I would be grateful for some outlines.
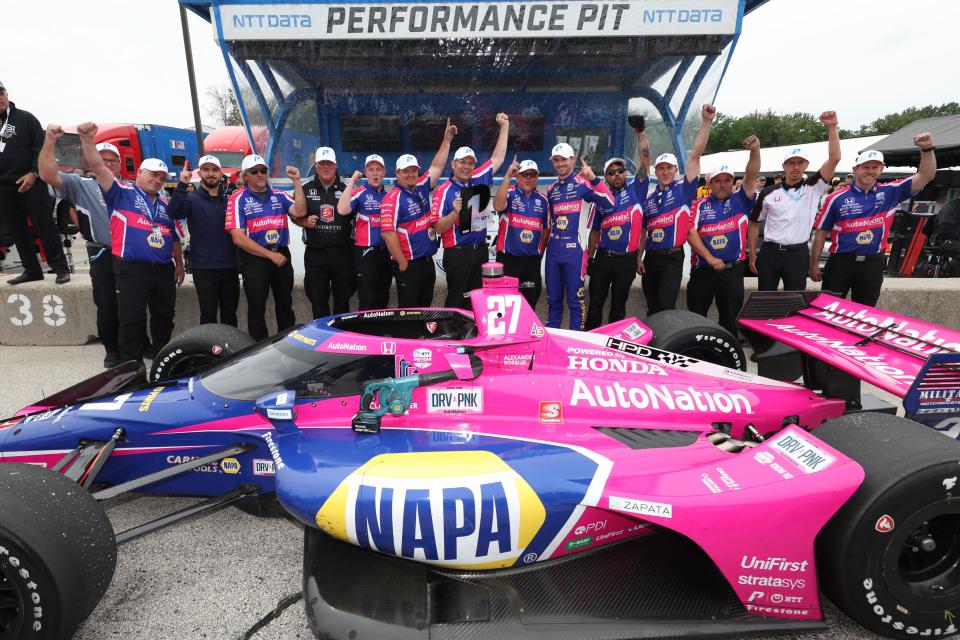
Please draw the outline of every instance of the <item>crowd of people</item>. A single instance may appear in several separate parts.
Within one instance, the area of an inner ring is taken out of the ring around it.
[[[783,158],[783,175],[769,183],[759,176],[761,141],[752,135],[742,143],[750,155],[745,167],[713,166],[701,186],[701,160],[717,110],[706,104],[682,174],[676,156],[662,152],[652,161],[647,134],[637,130],[637,174],[629,178],[625,158],[608,158],[601,177],[565,142],[552,147],[551,160],[556,178],[545,191],[538,190],[538,163],[513,157],[492,197],[492,206],[476,208],[465,227],[462,202],[482,186],[490,193],[509,146],[509,117],[498,113],[499,134],[490,157],[482,161],[469,146],[450,151],[457,129],[448,119],[438,151],[425,171],[414,155],[400,155],[395,165],[396,187],[385,189],[385,160],[374,153],[345,182],[340,178],[335,150],[324,146],[315,150],[315,175],[304,183],[296,166],[284,169],[293,186],[293,196],[270,185],[268,161],[255,154],[242,159],[240,188],[227,194],[218,157],[207,154],[198,162],[199,184],[191,186],[192,171],[184,169],[169,200],[162,195],[169,168],[159,158],[144,159],[133,182],[120,180],[120,152],[109,143],[95,144],[97,126],[88,122],[77,127],[90,178],[59,170],[54,148],[64,129],[52,123],[43,133],[35,117],[14,107],[0,84],[0,208],[15,237],[25,272],[6,283],[15,284],[44,278],[25,221],[30,218],[59,284],[70,279],[65,257],[45,202],[48,184],[73,204],[87,247],[99,334],[106,351],[105,366],[144,358],[148,309],[151,337],[158,347],[170,340],[177,286],[185,277],[178,220],[188,221],[193,274],[202,323],[219,322],[236,326],[241,283],[247,303],[247,330],[255,340],[267,337],[266,302],[272,292],[279,331],[295,325],[289,224],[303,228],[305,287],[314,318],[347,311],[356,292],[360,310],[386,307],[395,281],[398,307],[431,306],[437,277],[433,258],[442,243],[448,307],[469,308],[468,292],[481,285],[481,266],[488,258],[487,229],[494,215],[500,218],[495,249],[506,274],[519,278],[521,293],[536,307],[545,278],[549,327],[561,327],[566,306],[570,330],[600,327],[609,297],[608,323],[624,319],[631,285],[639,274],[649,314],[675,308],[681,286],[685,245],[690,244],[692,259],[687,308],[703,315],[716,303],[721,324],[737,336],[736,317],[743,303],[745,269],[757,274],[759,290],[805,290],[808,276],[828,290],[872,306],[879,298],[885,246],[896,206],[933,180],[936,169],[933,139],[927,132],[914,137],[922,158],[915,176],[881,185],[878,180],[884,169],[882,154],[872,150],[861,153],[846,181],[833,176],[841,155],[836,112],[826,111],[819,118],[828,130],[828,159],[811,174],[805,148],[793,147]],[[818,262],[829,236],[830,256],[822,272]],[[589,230],[585,248],[580,238],[581,217]],[[448,165],[452,176],[439,184]]]

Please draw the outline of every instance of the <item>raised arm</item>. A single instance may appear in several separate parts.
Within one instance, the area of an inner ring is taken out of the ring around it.
[[[752,199],[756,192],[757,179],[761,165],[760,142],[756,136],[752,135],[744,140],[743,147],[750,152],[741,189],[746,196]]]
[[[450,124],[450,118],[448,117],[442,142],[428,170],[430,178],[430,186],[431,190],[435,188],[443,172],[448,160],[451,143],[457,132],[457,126]]]
[[[637,179],[642,180],[649,176],[650,160],[649,140],[645,131],[637,131],[637,159],[636,163],[637,171],[636,175]]]
[[[511,183],[519,170],[520,164],[516,155],[507,170],[501,183],[498,187],[497,191],[494,197],[493,205],[494,211],[501,212],[506,210],[508,202],[507,195],[511,187]]]
[[[919,193],[926,185],[934,179],[937,169],[937,164],[935,155],[933,138],[931,134],[927,132],[922,132],[914,137],[914,143],[921,151],[918,171],[913,177],[911,184],[911,192],[915,194]]]
[[[509,132],[509,120],[507,114],[499,112],[496,116],[496,121],[499,126],[499,132],[496,144],[491,157],[492,169],[494,175],[502,165],[505,159],[507,148]]]
[[[358,182],[363,176],[362,172],[356,170],[346,182],[343,192],[337,203],[337,214],[347,216],[351,214],[353,210],[351,203],[353,190]]]
[[[825,111],[820,116],[820,121],[827,127],[828,133],[828,157],[821,167],[819,171],[821,177],[825,182],[829,183],[833,177],[837,166],[841,158],[841,151],[838,122],[838,118],[835,111]]]
[[[716,117],[717,113],[716,107],[710,104],[704,104],[701,111],[702,124],[693,141],[690,153],[686,163],[685,175],[688,182],[693,182],[699,178],[700,170],[700,160],[708,142],[712,124]]]
[[[298,168],[293,166],[288,165],[285,171],[288,178],[292,181],[294,189],[294,202],[289,211],[292,217],[296,219],[303,218],[306,214],[306,208],[305,195],[303,191],[300,173]]]
[[[59,125],[52,124],[47,126],[45,139],[38,156],[38,170],[40,178],[49,185],[58,190],[62,190],[62,182],[59,176],[59,166],[56,158],[55,149],[56,141],[63,137],[64,132]]]
[[[107,192],[113,186],[115,179],[113,173],[107,168],[95,147],[94,138],[98,130],[97,125],[91,121],[78,125],[77,131],[81,141],[84,158],[90,168],[95,174],[102,191]]]

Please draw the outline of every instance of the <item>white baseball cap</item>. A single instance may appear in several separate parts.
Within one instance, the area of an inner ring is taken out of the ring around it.
[[[378,163],[385,168],[385,163],[383,158],[377,154],[371,154],[366,157],[364,163],[364,167],[365,167],[372,162]]]
[[[337,164],[336,155],[333,149],[329,147],[324,146],[317,149],[315,153],[315,162],[327,161]]]
[[[664,153],[656,157],[654,164],[654,168],[660,164],[665,163],[677,167],[679,166],[677,159],[675,155],[671,153]]]
[[[519,168],[518,173],[523,173],[531,170],[539,174],[538,164],[532,160],[528,159],[522,161]]]
[[[417,158],[411,154],[403,154],[397,159],[396,164],[396,170],[401,170],[412,166],[420,168]]]
[[[472,148],[465,146],[458,148],[454,155],[453,161],[462,159],[468,157],[473,157],[475,161],[478,158]]]
[[[736,177],[732,170],[729,166],[724,164],[725,165],[721,165],[712,171],[708,176],[708,182],[713,180],[717,176],[725,174],[730,176],[732,178]]]
[[[96,145],[96,151],[106,151],[110,152],[114,154],[119,158],[121,157],[118,148],[112,144],[104,142]]]
[[[219,168],[222,168],[221,162],[216,156],[212,155],[205,155],[199,159],[198,164],[198,168],[203,166],[205,164],[212,164]]]
[[[142,161],[139,167],[140,170],[145,171],[161,171],[168,174],[168,168],[165,162],[157,158],[147,158]]]
[[[858,166],[867,162],[876,161],[884,165],[884,157],[882,153],[876,150],[867,150],[860,153],[855,159],[854,166]]]
[[[801,147],[794,147],[789,149],[788,149],[783,158],[783,163],[785,163],[792,158],[797,157],[809,162],[810,158],[805,149]]]
[[[256,154],[252,154],[244,157],[241,164],[241,173],[245,172],[257,166],[264,166],[265,168],[269,168],[263,157]]]
[[[560,156],[566,158],[571,157],[575,157],[575,153],[571,145],[565,143],[559,143],[553,147],[551,153],[551,157]]]
[[[604,174],[608,168],[613,164],[620,163],[626,168],[627,164],[625,160],[621,158],[615,157],[606,161],[603,168]]]

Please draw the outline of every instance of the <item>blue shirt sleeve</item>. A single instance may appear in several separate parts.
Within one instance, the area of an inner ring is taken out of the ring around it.
[[[698,187],[698,180],[689,181],[685,174],[681,181],[682,204],[689,206],[693,203],[696,198]]]
[[[190,218],[192,215],[192,203],[186,185],[182,186],[182,183],[178,183],[168,204],[167,211],[171,218],[178,219]]]
[[[892,204],[895,205],[910,199],[914,195],[912,192],[913,183],[913,178],[909,177],[894,186],[895,190],[893,194],[894,200]]]
[[[818,220],[815,220],[814,229],[827,231],[833,228],[835,217],[835,205],[838,200],[837,198],[831,198],[820,213]]]
[[[114,180],[109,190],[103,192],[104,199],[107,206],[108,211],[111,211],[117,208],[117,204],[121,196],[122,188],[117,180]]]

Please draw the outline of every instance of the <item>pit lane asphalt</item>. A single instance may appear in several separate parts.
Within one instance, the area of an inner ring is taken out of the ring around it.
[[[75,640],[144,640],[169,637],[189,639],[304,640],[312,639],[299,595],[302,584],[302,527],[284,519],[260,519],[229,508],[134,540],[119,549],[117,567],[111,585],[99,605],[75,636]],[[98,345],[79,347],[0,347],[0,376],[5,390],[0,400],[0,417],[10,415],[26,404],[102,371],[103,349]],[[117,532],[192,504],[195,499],[163,498],[124,495],[107,503],[106,510]],[[864,640],[880,638],[845,617],[829,601],[823,600],[829,632],[790,637],[808,640]],[[885,400],[900,405],[892,395],[878,392]]]

